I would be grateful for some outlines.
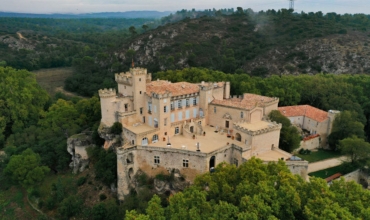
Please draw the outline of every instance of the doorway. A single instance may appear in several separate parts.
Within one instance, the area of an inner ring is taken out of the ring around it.
[[[227,119],[225,122],[225,128],[229,128],[229,121]]]
[[[190,126],[190,132],[193,133],[194,133],[194,126]]]
[[[210,158],[209,167],[211,169],[215,167],[215,156],[213,156]]]

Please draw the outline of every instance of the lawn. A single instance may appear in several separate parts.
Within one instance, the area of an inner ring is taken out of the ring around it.
[[[312,152],[309,154],[300,154],[298,153],[295,155],[309,162],[310,163],[319,161],[332,158],[339,157],[342,155],[340,153],[336,151],[322,150],[317,150],[319,151]]]
[[[323,170],[318,171],[311,173],[309,173],[309,176],[312,176],[322,178],[324,179],[336,173],[341,173],[343,175],[347,173],[343,173],[343,167],[341,166],[337,166],[335,167],[330,168]]]

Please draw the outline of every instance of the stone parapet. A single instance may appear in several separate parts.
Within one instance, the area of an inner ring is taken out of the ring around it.
[[[242,123],[246,123],[244,122],[237,122],[239,123],[234,123],[233,128],[238,131],[248,134],[252,136],[264,134],[275,130],[280,130],[282,126],[281,124],[277,124],[276,122],[271,122],[271,124],[266,128],[261,129],[253,131],[246,128],[241,125]]]
[[[105,89],[107,88],[99,90],[99,95],[101,98],[114,97],[116,96],[116,90],[111,88],[109,89]]]

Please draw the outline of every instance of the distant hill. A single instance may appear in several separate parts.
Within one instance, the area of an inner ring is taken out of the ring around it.
[[[293,74],[299,74],[303,73],[314,74],[322,72],[327,73],[370,73],[370,20],[368,15],[358,14],[352,15],[348,14],[342,15],[332,13],[324,14],[320,12],[303,13],[295,13],[291,10],[283,9],[278,11],[270,10],[256,13],[249,9],[236,11],[228,16],[217,11],[209,11],[209,16],[195,17],[191,11],[181,11],[161,19],[172,20],[177,17],[186,17],[185,19],[175,23],[171,23],[146,32],[135,37],[124,45],[118,52],[123,60],[131,60],[133,53],[137,64],[146,67],[153,72],[170,69],[180,69],[186,67],[203,67],[223,71],[227,73],[246,73],[257,76]]]
[[[0,12],[0,17],[15,17],[36,18],[66,18],[70,19],[79,18],[159,18],[170,15],[172,13],[169,11],[160,12],[158,11],[129,11],[125,12],[107,12],[95,13],[73,14],[40,14],[24,13],[4,12]]]

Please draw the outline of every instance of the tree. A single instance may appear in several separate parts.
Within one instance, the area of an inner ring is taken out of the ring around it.
[[[129,29],[129,31],[131,34],[133,36],[137,34],[136,28],[134,26],[130,26]]]
[[[142,25],[142,29],[144,29],[145,33],[149,27],[147,26],[149,25],[144,25],[146,24]]]
[[[328,137],[329,145],[332,149],[337,149],[339,141],[352,136],[356,136],[359,138],[363,138],[364,136],[364,125],[360,122],[357,121],[357,113],[348,111],[342,111],[334,120],[333,125],[331,133]]]
[[[110,132],[114,134],[118,134],[117,135],[122,133],[122,124],[119,122],[115,122],[110,129]]]
[[[8,137],[12,132],[18,132],[27,127],[33,124],[36,124],[40,116],[43,112],[45,106],[49,98],[48,94],[36,83],[35,75],[25,70],[17,70],[10,67],[0,67],[0,89],[1,87],[0,96],[0,142]],[[0,148],[2,148],[1,144]]]
[[[356,162],[370,158],[370,143],[367,142],[363,139],[359,138],[355,136],[350,136],[352,137],[349,137],[339,141],[339,150],[344,154],[349,156],[352,164]]]
[[[30,148],[24,151],[19,155],[15,155],[11,156],[10,160],[3,172],[10,177],[13,181],[18,183],[22,185],[23,187],[27,187],[35,185],[39,183],[43,180],[45,176],[50,170],[48,167],[40,165],[40,156],[32,151]]]
[[[288,118],[283,115],[278,110],[274,110],[270,112],[269,117],[271,120],[282,124],[282,127],[280,132],[279,147],[284,150],[288,152],[292,152],[293,150],[298,148],[300,145],[301,138],[298,131],[296,127],[293,126]]]

